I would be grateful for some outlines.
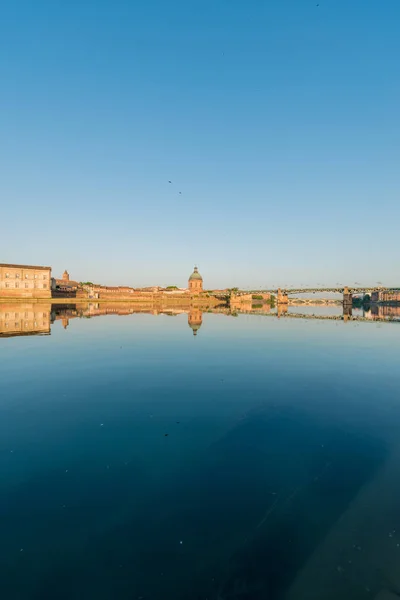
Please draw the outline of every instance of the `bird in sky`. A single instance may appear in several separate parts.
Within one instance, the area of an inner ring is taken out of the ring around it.
[[[168,181],[169,184],[172,184],[172,181]]]

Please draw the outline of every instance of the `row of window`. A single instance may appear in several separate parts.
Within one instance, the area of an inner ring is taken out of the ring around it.
[[[6,313],[5,312],[4,317],[6,320],[10,318],[10,313]],[[20,314],[19,313],[15,313],[14,317],[15,319],[19,319],[20,318]],[[29,316],[29,312],[25,312],[24,317],[26,320]],[[45,313],[43,313],[42,316],[43,319],[47,319],[48,315]],[[39,314],[38,314],[34,316],[39,316]]]
[[[20,323],[19,322],[15,322],[14,325],[14,327],[19,327]],[[9,327],[9,323],[7,322],[5,322],[4,325],[7,329]],[[46,327],[47,325],[47,324],[43,322],[40,326],[40,323],[39,326]],[[33,324],[34,327],[37,327],[39,323],[35,322]],[[30,325],[29,323],[25,322],[25,327],[29,327]]]
[[[20,274],[16,272],[15,277],[17,279],[21,278]],[[8,273],[6,273],[5,276],[5,278],[10,278],[10,274]],[[43,280],[47,280],[47,275],[43,275],[42,278]],[[35,279],[40,278],[36,273],[33,278]],[[29,275],[27,274],[26,273],[24,279],[29,279]]]
[[[15,282],[15,288],[19,288],[20,287],[19,282]],[[5,288],[10,288],[10,284],[9,283],[5,283]],[[29,288],[29,284],[27,283],[25,283],[25,288],[27,289]],[[47,284],[43,284],[43,289],[47,289]]]

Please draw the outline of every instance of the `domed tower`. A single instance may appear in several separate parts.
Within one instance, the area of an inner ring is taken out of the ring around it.
[[[195,335],[196,337],[197,333],[197,332],[200,328],[202,324],[202,312],[200,309],[196,308],[191,308],[188,317],[188,324],[191,329],[192,329],[194,337]]]
[[[195,266],[193,272],[189,278],[189,291],[192,295],[196,295],[201,293],[203,290],[203,279],[202,277],[198,271],[197,267]]]
[[[63,274],[62,279],[63,281],[68,282],[70,279],[69,274],[66,269]]]

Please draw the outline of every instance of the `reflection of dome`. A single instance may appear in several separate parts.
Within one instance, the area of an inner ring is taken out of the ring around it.
[[[189,281],[196,280],[201,280],[201,282],[203,278],[202,277],[198,271],[197,267],[195,265],[194,270],[194,271],[192,274],[189,278]]]
[[[202,324],[202,312],[200,309],[196,308],[192,308],[189,312],[188,319],[188,323],[189,327],[193,330],[193,335],[196,336],[198,331],[200,328]]]
[[[193,331],[193,335],[196,336],[197,334],[197,332],[200,328],[202,324],[200,323],[194,324],[196,323],[191,323],[193,324],[189,324],[189,325]]]

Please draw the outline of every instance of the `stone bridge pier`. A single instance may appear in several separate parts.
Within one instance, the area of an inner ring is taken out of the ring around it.
[[[277,294],[277,304],[280,305],[285,305],[287,306],[289,302],[288,294],[284,292],[279,288],[278,287]]]
[[[349,306],[351,307],[353,302],[353,299],[352,294],[347,286],[346,286],[343,291],[343,305],[344,307]]]

